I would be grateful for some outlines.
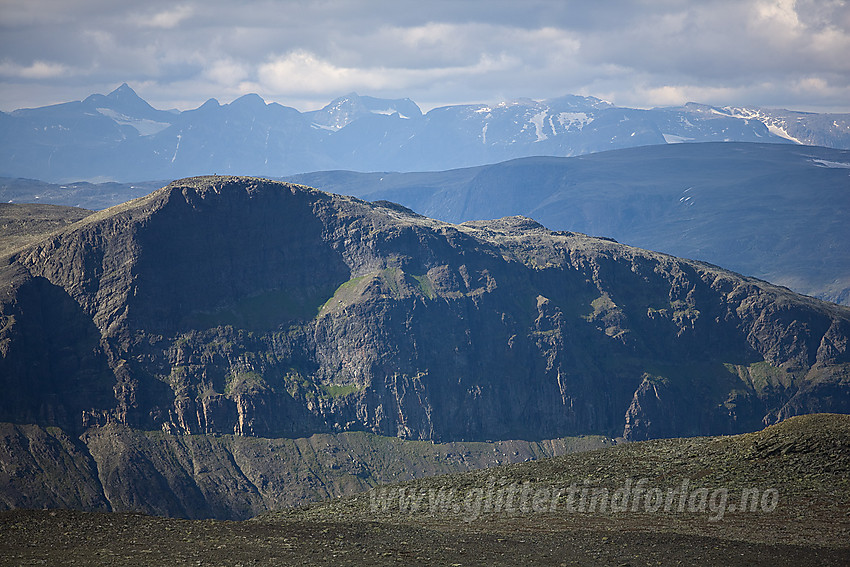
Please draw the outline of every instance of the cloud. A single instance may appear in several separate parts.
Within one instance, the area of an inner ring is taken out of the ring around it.
[[[182,5],[170,9],[158,12],[150,16],[139,16],[139,23],[144,26],[148,26],[156,28],[169,29],[175,28],[185,20],[193,15],[195,11],[192,6]]]
[[[275,58],[270,61],[261,65],[258,70],[258,76],[260,83],[277,92],[310,93],[322,93],[330,89],[335,90],[344,89],[361,84],[372,83],[377,89],[382,87],[374,82],[379,78],[379,73],[368,76],[366,72],[338,66],[319,58],[314,54],[305,50],[297,50]]]
[[[712,104],[755,104],[850,110],[850,7],[846,0],[610,0],[603,2],[528,0],[434,0],[427,2],[404,0],[249,0],[237,3],[221,0],[149,1],[143,5],[101,0],[5,0],[0,15],[0,108],[6,110],[81,97],[98,89],[105,92],[127,81],[157,107],[195,107],[211,96],[226,100],[253,89],[269,101],[318,107],[351,90],[375,96],[410,96],[424,107],[460,102],[498,102],[499,98],[546,98],[571,93],[597,95],[618,104],[644,107],[695,100]]]
[[[416,88],[424,83],[462,77],[472,77],[517,67],[521,62],[505,54],[494,57],[487,55],[480,56],[478,60],[465,65],[454,66],[415,68],[353,67],[339,66],[308,51],[298,50],[276,57],[259,66],[257,81],[271,92],[300,95],[308,93],[325,94],[347,92],[360,89],[393,89]]]
[[[206,65],[205,74],[208,78],[215,82],[224,86],[232,86],[244,82],[251,74],[250,66],[230,58],[224,58],[212,62]]]
[[[4,76],[21,78],[26,79],[43,79],[58,78],[67,76],[71,73],[69,67],[60,63],[43,61],[35,61],[31,64],[26,66],[19,65],[5,59],[0,65],[0,75]]]

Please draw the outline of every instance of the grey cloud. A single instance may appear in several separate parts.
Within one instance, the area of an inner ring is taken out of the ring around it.
[[[0,110],[78,99],[92,92],[106,92],[126,80],[157,107],[195,107],[211,96],[226,102],[246,92],[257,92],[269,101],[318,108],[336,96],[355,89],[375,96],[408,96],[425,106],[528,96],[542,98],[571,93],[596,95],[624,105],[641,106],[680,103],[695,95],[712,104],[750,104],[850,111],[850,9],[844,0],[732,0],[576,1],[338,0],[226,2],[222,0],[135,3],[100,0],[10,0],[0,13]]]

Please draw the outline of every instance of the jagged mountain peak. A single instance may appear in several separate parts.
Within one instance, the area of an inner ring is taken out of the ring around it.
[[[91,95],[81,102],[81,108],[84,114],[83,121],[92,116],[100,116],[112,121],[121,130],[121,140],[136,137],[127,133],[135,130],[135,134],[142,136],[147,136],[155,134],[169,127],[177,117],[169,112],[155,109],[137,94],[126,82],[107,95]]]
[[[154,113],[159,112],[151,106],[134,91],[127,83],[123,83],[120,87],[116,88],[107,95],[91,95],[84,100],[82,104],[93,107],[104,107],[116,110],[135,113],[141,111],[145,113]]]
[[[118,98],[132,97],[139,98],[135,90],[130,87],[126,82],[123,83],[107,95],[108,97],[117,99]]]
[[[154,110],[127,86],[123,85],[108,95],[93,95],[82,104],[78,102],[37,109],[19,110],[5,116],[3,127],[18,134],[5,136],[0,148],[0,170],[9,176],[57,181],[103,179],[125,180],[164,179],[203,174],[209,171],[277,177],[308,171],[343,169],[358,171],[430,171],[475,166],[529,156],[573,156],[629,147],[686,142],[733,141],[784,143],[790,142],[841,148],[850,146],[849,115],[823,115],[763,110],[737,112],[698,105],[643,110],[618,107],[595,97],[571,95],[544,100],[520,99],[498,105],[473,104],[437,107],[424,114],[410,98],[382,99],[352,92],[315,111],[303,112],[274,103],[266,104],[259,95],[244,96],[222,107],[213,98],[197,109],[176,113]],[[262,128],[245,127],[263,112]]]

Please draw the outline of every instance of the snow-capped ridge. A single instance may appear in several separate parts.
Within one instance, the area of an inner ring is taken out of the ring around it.
[[[570,95],[540,100],[523,98],[487,103],[441,106],[424,113],[410,98],[388,99],[350,93],[335,99],[320,110],[304,112],[264,100],[259,94],[249,93],[223,105],[213,97],[197,108],[180,112],[157,110],[141,99],[129,85],[123,84],[111,93],[38,109],[24,109],[1,115],[10,133],[0,155],[0,168],[6,175],[49,180],[175,178],[215,172],[279,177],[299,172],[338,169],[358,171],[424,171],[469,167],[529,156],[572,156],[644,145],[727,141],[819,145],[836,148],[850,148],[850,114],[819,114],[748,107],[718,107],[691,102],[683,106],[646,109],[619,107],[596,97]]]

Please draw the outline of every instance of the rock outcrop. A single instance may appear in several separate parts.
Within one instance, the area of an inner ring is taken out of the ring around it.
[[[183,434],[229,434],[275,438],[357,430],[421,440],[541,439],[587,434],[632,438],[749,432],[789,416],[816,411],[850,413],[850,310],[703,263],[683,260],[576,233],[550,231],[530,219],[519,217],[454,225],[425,218],[392,203],[371,203],[297,186],[253,178],[205,177],[180,180],[148,196],[89,216],[7,256],[0,271],[0,377],[5,395],[0,403],[0,421],[56,426],[76,434],[108,424]]]

